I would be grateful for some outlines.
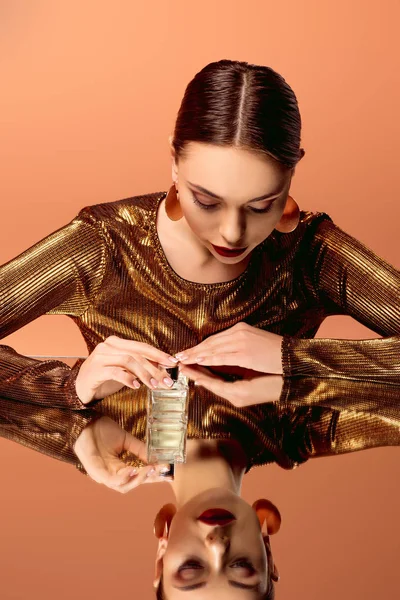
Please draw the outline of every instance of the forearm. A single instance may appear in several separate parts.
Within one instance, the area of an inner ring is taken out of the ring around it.
[[[72,464],[85,473],[79,460],[74,451],[74,446],[82,431],[100,415],[92,410],[76,411],[33,405],[0,397],[0,436],[25,446],[56,459]]]
[[[376,382],[368,380],[359,380],[348,378],[299,376],[295,377],[284,377],[280,403],[295,406],[318,406],[332,409],[352,411],[376,416],[396,422],[398,427],[400,426],[400,384],[393,383],[382,380]]]
[[[304,377],[315,377],[345,379],[353,379],[365,381],[389,382],[400,386],[400,336],[395,336],[384,338],[361,340],[329,339],[309,339],[284,336],[281,349],[283,374],[285,378]]]
[[[14,400],[43,406],[78,409],[86,408],[79,398],[76,392],[75,383],[81,365],[84,359],[80,359],[71,367],[61,361],[54,359],[42,361],[18,354],[12,347],[0,344],[0,396]]]

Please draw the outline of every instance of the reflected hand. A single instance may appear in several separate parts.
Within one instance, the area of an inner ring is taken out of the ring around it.
[[[182,374],[195,381],[195,385],[199,385],[204,387],[216,395],[226,399],[238,408],[243,408],[251,405],[265,403],[278,402],[282,393],[283,379],[282,375],[266,375],[252,371],[252,376],[248,378],[230,382],[223,379],[210,372],[207,368],[196,366],[182,366],[179,367]]]
[[[123,429],[114,421],[106,416],[102,416],[85,427],[75,442],[73,449],[88,474],[93,480],[121,493],[126,493],[144,483],[151,483],[171,480],[171,477],[165,477],[160,474],[165,466],[169,471],[169,466],[166,462],[158,465],[147,465],[135,470],[132,466],[128,466],[118,455],[124,451],[128,451],[147,463],[146,444],[139,440]],[[155,469],[155,473],[150,473],[152,469]]]
[[[193,364],[200,364],[204,366],[214,366],[218,365],[231,366],[231,372],[237,367],[244,369],[249,369],[257,372],[282,375],[283,371],[282,366],[281,346],[283,337],[250,325],[244,322],[239,322],[232,327],[207,338],[195,346],[184,350],[175,355],[184,365]]]

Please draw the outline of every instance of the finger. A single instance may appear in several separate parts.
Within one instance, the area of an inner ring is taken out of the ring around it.
[[[132,482],[139,472],[140,468],[136,467],[133,467],[129,465],[125,465],[125,466],[119,469],[118,472],[111,476],[109,480],[110,484],[116,487],[119,487]]]
[[[151,466],[147,466],[138,468],[126,466],[123,470],[123,474],[119,477],[118,473],[114,474],[108,474],[108,476],[103,483],[112,489],[120,492],[127,489],[132,489],[139,486],[145,480],[147,472],[151,469]]]
[[[221,378],[209,375],[206,369],[202,369],[203,373],[199,374],[200,367],[193,368],[184,366],[181,372],[195,381],[195,385],[204,387],[216,395],[221,397],[227,400],[237,407],[242,408],[251,405],[278,402],[282,394],[283,380],[283,376],[267,375],[257,372],[251,372],[251,379],[244,379],[233,382],[228,382]]]
[[[107,468],[103,462],[102,465],[97,465],[94,469],[92,465],[92,467],[88,473],[93,480],[106,486],[112,488],[117,487],[125,482],[130,481],[131,477],[131,473],[134,468],[126,464],[122,461],[120,461],[120,467],[114,472],[110,472]]]
[[[171,367],[177,364],[175,357],[149,344],[133,340],[126,340],[115,335],[111,335],[103,342],[111,347],[115,347],[117,349],[122,349],[134,354],[138,353],[165,366]]]
[[[228,329],[217,333],[210,336],[198,344],[192,347],[182,350],[174,355],[181,360],[180,355],[190,355],[194,352],[200,352],[207,349],[211,348],[215,345],[221,343],[221,337],[223,342],[226,342],[226,339],[236,334],[236,331],[232,331],[232,327]]]
[[[102,354],[102,369],[114,368],[113,374],[108,378],[120,381],[121,374],[120,370],[124,369],[132,379],[138,379],[151,389],[158,387],[166,389],[172,386],[164,382],[162,378],[168,376],[167,371],[159,369],[146,359],[139,355],[121,354]],[[151,383],[153,378],[156,383]]]
[[[143,462],[147,463],[147,447],[146,443],[140,440],[132,435],[126,430],[123,442],[123,449],[129,452],[139,458]]]
[[[220,378],[203,373],[200,375],[194,371],[192,377],[196,384],[204,387],[213,393],[235,404],[240,401],[241,388],[240,384],[244,384],[249,383],[244,381],[227,382]],[[188,367],[185,367],[185,370],[192,370]]]
[[[96,387],[107,381],[115,381],[121,383],[126,386],[132,389],[138,389],[140,386],[137,376],[130,371],[127,371],[121,367],[115,366],[111,366],[107,367],[103,367],[101,372],[101,376],[96,383]]]
[[[168,481],[173,478],[167,477],[162,477],[160,473],[162,467],[170,468],[166,465],[148,465],[150,466],[143,467],[138,470],[138,473],[132,476],[130,481],[127,482],[113,488],[117,491],[124,494],[136,488],[140,485],[144,483],[152,483],[157,482]],[[155,469],[154,474],[151,470]]]
[[[167,464],[159,464],[157,465],[153,465],[153,468],[148,471],[145,479],[142,483],[151,483],[167,481],[173,481],[173,476],[167,476],[164,474],[170,470],[170,466]]]
[[[169,376],[165,368],[159,368],[149,360],[143,356],[137,354],[133,357],[137,364],[136,373],[149,388],[153,389],[157,388],[168,389],[173,385],[173,381]],[[128,366],[129,364],[129,357],[128,359]]]
[[[190,364],[200,364],[203,366],[244,366],[245,364],[244,358],[242,353],[236,351],[228,352],[225,347],[223,351],[219,350],[204,352],[196,356],[189,357],[181,362],[185,365]]]
[[[203,375],[203,374],[211,378],[220,379],[217,375],[212,373],[206,368],[197,365],[191,366],[185,366],[180,367],[180,371],[182,374],[195,381]]]

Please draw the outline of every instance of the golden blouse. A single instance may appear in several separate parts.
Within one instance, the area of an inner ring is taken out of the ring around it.
[[[244,444],[249,458],[248,471],[252,466],[275,462],[288,470],[312,457],[354,451],[381,445],[400,445],[400,274],[394,267],[338,227],[326,213],[301,211],[299,226],[289,235],[275,231],[254,250],[246,270],[232,281],[206,284],[184,280],[170,267],[155,229],[157,209],[166,191],[83,207],[72,221],[52,233],[0,267],[0,338],[7,336],[43,314],[69,315],[81,330],[89,353],[110,335],[145,342],[173,354],[241,321],[282,336],[283,389],[279,401],[239,409],[203,388],[190,387],[188,438],[213,438],[236,437]],[[106,414],[141,440],[145,437],[147,388],[144,384],[137,390],[125,389],[85,407],[75,393],[75,378],[84,359],[79,359],[72,368],[59,360],[37,360],[19,354],[9,346],[0,345],[0,402],[10,400],[34,404],[35,419],[53,410],[52,432],[44,443],[27,431],[19,443],[72,462],[71,448],[79,433],[95,414]],[[313,339],[322,321],[329,315],[349,315],[383,337],[364,340]],[[58,422],[67,437],[61,442],[56,430]],[[75,466],[85,472],[76,457]],[[64,423],[73,420],[71,428]]]

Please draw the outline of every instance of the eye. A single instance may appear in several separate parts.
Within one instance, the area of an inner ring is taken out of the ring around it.
[[[218,204],[205,204],[199,201],[196,196],[193,194],[192,195],[193,202],[201,208],[206,210],[210,210],[214,209],[218,207]],[[258,209],[250,207],[250,211],[256,213],[266,213],[270,211],[272,207],[272,203],[270,203],[267,207],[262,209]]]
[[[233,568],[240,568],[245,569],[252,574],[256,572],[251,562],[246,559],[240,559],[236,561],[230,566]]]
[[[192,198],[194,203],[200,207],[207,210],[215,208],[217,206],[216,204],[210,205],[200,202],[194,194],[192,194]]]
[[[195,569],[202,569],[203,567],[199,561],[192,559],[188,559],[190,560],[187,560],[179,567],[178,572],[190,570]]]
[[[266,213],[270,211],[272,207],[272,203],[270,203],[267,207],[262,209],[250,208],[251,211],[257,213]]]

